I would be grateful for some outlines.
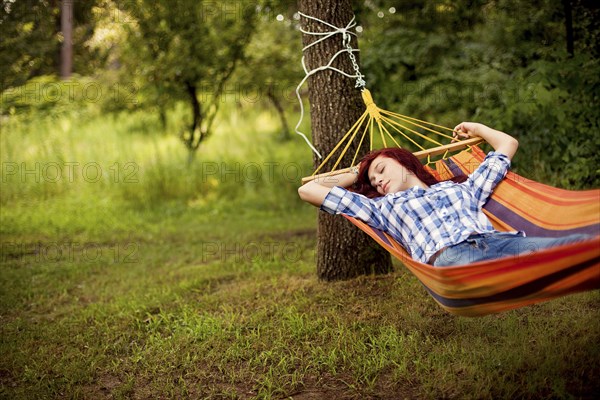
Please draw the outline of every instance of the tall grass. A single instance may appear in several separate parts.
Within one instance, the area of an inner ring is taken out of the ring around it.
[[[2,190],[0,194],[4,223],[1,232],[45,232],[53,234],[60,230],[66,233],[105,225],[117,230],[127,220],[117,216],[125,209],[129,209],[128,218],[151,209],[168,205],[168,209],[193,208],[201,211],[249,213],[253,209],[280,211],[300,206],[295,191],[301,177],[310,172],[310,154],[299,141],[279,142],[275,137],[279,122],[268,112],[231,106],[216,123],[213,135],[201,145],[192,163],[188,163],[188,152],[177,135],[183,127],[186,116],[184,109],[178,107],[170,114],[167,129],[163,130],[158,119],[148,112],[142,112],[105,116],[51,115],[31,121],[22,117],[9,120],[0,136],[2,173]]]

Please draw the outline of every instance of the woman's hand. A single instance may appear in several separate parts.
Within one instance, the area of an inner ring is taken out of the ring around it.
[[[356,180],[357,176],[356,172],[348,172],[330,176],[325,176],[312,180],[301,186],[298,190],[299,195],[301,199],[317,207],[321,206],[325,198],[333,186],[338,186],[346,188],[351,186]]]
[[[468,138],[477,137],[481,137],[480,132],[486,129],[491,129],[486,126],[482,124],[473,122],[463,122],[454,128],[453,135],[454,138],[452,142],[458,141],[460,137],[467,139]]]
[[[518,141],[511,136],[503,132],[490,128],[483,124],[472,122],[463,122],[454,128],[453,137],[454,137],[453,142],[462,138],[481,137],[493,147],[495,151],[505,154],[511,160],[518,148]]]

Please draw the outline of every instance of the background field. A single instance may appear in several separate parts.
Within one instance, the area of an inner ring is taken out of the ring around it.
[[[440,309],[411,274],[398,264],[393,274],[335,283],[318,282],[314,270],[316,211],[297,200],[297,170],[308,170],[309,150],[299,141],[280,143],[273,139],[278,127],[271,113],[232,109],[228,118],[220,120],[215,138],[201,151],[194,166],[187,166],[185,149],[170,136],[150,135],[156,121],[144,113],[122,118],[64,116],[16,123],[2,132],[2,165],[19,160],[17,173],[3,174],[1,221],[2,268],[0,273],[1,337],[0,377],[2,398],[332,398],[593,398],[599,394],[600,351],[599,292],[581,294],[503,314],[474,319],[453,317]],[[72,174],[55,180],[55,165],[72,165]],[[235,129],[244,114],[243,130]],[[97,182],[95,170],[104,174]],[[235,145],[237,152],[225,151]]]

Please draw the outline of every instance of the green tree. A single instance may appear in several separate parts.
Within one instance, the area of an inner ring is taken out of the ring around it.
[[[297,85],[301,81],[303,73],[299,65],[301,54],[301,42],[296,31],[297,23],[293,18],[293,10],[283,7],[264,9],[257,24],[257,31],[247,48],[245,60],[238,70],[235,77],[235,86],[241,93],[254,101],[270,104],[276,111],[281,123],[281,140],[288,140],[291,136],[286,111],[291,104],[296,104],[297,100],[294,91]]]
[[[152,88],[153,100],[158,103],[163,111],[177,101],[186,100],[190,107],[192,117],[188,128],[181,131],[180,136],[188,151],[191,161],[200,144],[210,136],[213,122],[219,108],[221,95],[238,64],[244,59],[246,47],[254,32],[257,14],[255,2],[223,2],[188,0],[132,0],[122,4],[132,18],[128,26],[128,55],[122,59],[128,64],[127,70],[141,78],[144,86]]]
[[[3,0],[0,7],[0,91],[25,84],[31,78],[43,75],[58,75],[60,66],[60,50],[62,39],[60,17],[60,0]],[[92,10],[97,0],[76,0],[73,7],[73,47],[74,61],[73,68],[74,72],[83,75],[92,73],[100,64],[95,52],[86,46],[86,42],[93,32]]]
[[[3,1],[0,10],[0,83],[2,91],[15,86],[20,86],[33,76],[58,73],[56,56],[59,47],[59,39],[57,35],[56,23],[59,13],[58,8],[41,1]]]

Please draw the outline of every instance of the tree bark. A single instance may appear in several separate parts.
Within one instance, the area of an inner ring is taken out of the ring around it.
[[[317,273],[320,279],[329,280],[349,279],[360,275],[386,273],[392,270],[390,254],[379,246],[369,237],[341,216],[335,216],[319,211],[318,216],[317,245]],[[333,71],[325,70],[311,76],[308,83],[311,120],[314,145],[326,156],[364,111],[364,106],[359,89],[355,89],[355,81]],[[299,10],[305,14],[322,20],[339,27],[346,26],[353,16],[353,11],[349,0],[299,0]],[[308,70],[326,65],[332,56],[342,48],[342,35],[336,35],[306,50],[305,58]],[[354,70],[347,54],[341,54],[331,66],[352,74]],[[301,22],[304,29],[314,32],[330,31],[330,28],[316,21],[303,18]],[[349,149],[343,162],[344,165],[349,165],[356,150],[355,146]],[[303,42],[305,46],[320,38],[310,35],[303,35]],[[352,48],[358,48],[356,37],[352,38]],[[314,157],[315,167],[321,161]]]
[[[192,83],[186,81],[185,83],[187,92],[189,96],[190,103],[192,110],[192,123],[189,129],[189,137],[184,130],[181,135],[181,138],[188,150],[188,166],[193,161],[195,152],[199,145],[202,137],[197,137],[202,134],[200,131],[203,117],[201,111],[201,106],[197,97],[197,87]]]
[[[72,36],[73,14],[73,0],[62,0],[61,5],[61,31],[63,36],[63,40],[61,50],[61,61],[60,72],[62,80],[70,77],[72,73]]]
[[[574,56],[574,39],[573,30],[572,13],[572,9],[571,0],[563,0],[563,4],[565,15],[566,44],[568,54],[572,57]]]

